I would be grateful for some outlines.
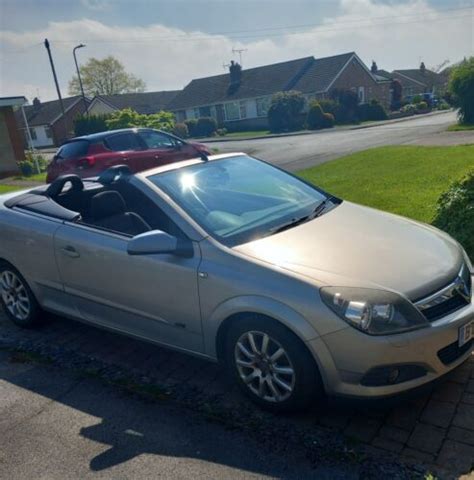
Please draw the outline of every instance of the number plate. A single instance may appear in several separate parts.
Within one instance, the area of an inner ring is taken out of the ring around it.
[[[474,321],[471,321],[471,322],[459,328],[458,346],[461,347],[471,340],[474,336]]]

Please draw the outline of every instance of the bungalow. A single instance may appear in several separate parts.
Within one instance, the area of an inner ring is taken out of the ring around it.
[[[168,105],[176,96],[180,90],[164,91],[140,93],[131,93],[111,95],[99,95],[93,98],[88,109],[88,113],[92,115],[107,114],[124,109],[129,108],[141,114],[151,114],[156,113],[162,110],[166,110]]]
[[[17,162],[24,160],[25,157],[21,138],[19,134],[13,110],[14,107],[19,108],[26,103],[26,98],[22,96],[16,97],[0,97],[0,178],[12,174],[17,173],[18,169]]]
[[[85,111],[85,106],[81,96],[75,96],[62,99],[65,111],[63,116],[59,100],[45,102],[41,102],[38,98],[35,98],[32,105],[25,106],[24,110],[31,136],[32,141],[32,145],[29,145],[28,135],[26,135],[26,128],[21,111],[16,111],[15,116],[17,124],[22,134],[25,146],[36,148],[59,146],[68,138],[73,135],[74,125],[74,119]]]
[[[391,75],[401,83],[403,97],[408,97],[419,94],[428,93],[437,93],[445,89],[447,81],[443,76],[426,68],[423,62],[421,62],[419,69],[394,70]]]
[[[360,103],[376,99],[388,107],[390,100],[390,82],[385,79],[377,79],[354,52],[317,59],[311,56],[294,60],[243,70],[238,63],[231,62],[229,73],[220,75],[192,80],[168,105],[168,109],[175,113],[177,121],[208,116],[215,118],[219,124],[231,129],[254,129],[267,127],[267,112],[273,95],[278,92],[294,90],[302,92],[307,100],[328,98],[334,89],[349,89],[357,93]]]

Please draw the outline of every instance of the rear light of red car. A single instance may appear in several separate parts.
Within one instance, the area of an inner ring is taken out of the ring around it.
[[[95,164],[95,157],[93,156],[86,156],[86,157],[79,159],[78,166],[79,169],[85,169],[92,168]]]

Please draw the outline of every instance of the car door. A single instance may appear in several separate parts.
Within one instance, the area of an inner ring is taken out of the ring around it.
[[[147,165],[148,159],[148,154],[146,150],[146,147],[136,133],[132,131],[128,131],[126,132],[112,134],[104,139],[104,146],[112,152],[116,152],[116,157],[108,155],[107,158],[107,165],[103,165],[105,169],[113,165],[124,164],[128,165],[131,171],[135,173],[151,168]]]
[[[144,153],[148,155],[147,168],[153,168],[157,166],[175,162],[189,158],[189,156],[183,155],[183,150],[184,142],[179,141],[173,137],[161,132],[153,130],[141,130],[137,133],[147,148]]]
[[[109,231],[78,223],[65,222],[56,232],[54,244],[58,266],[65,292],[70,295],[83,319],[92,323],[149,340],[197,352],[203,352],[203,344],[198,289],[197,271],[200,260],[200,250],[197,244],[193,245],[194,255],[190,258],[179,257],[171,254],[129,255],[127,249],[130,238],[118,232]],[[157,214],[164,215],[161,209]]]

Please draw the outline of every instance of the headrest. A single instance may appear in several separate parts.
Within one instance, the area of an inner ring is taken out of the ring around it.
[[[91,198],[90,214],[94,220],[98,220],[120,214],[124,213],[126,210],[126,205],[122,196],[117,191],[105,191],[107,192],[102,192],[95,195]]]

